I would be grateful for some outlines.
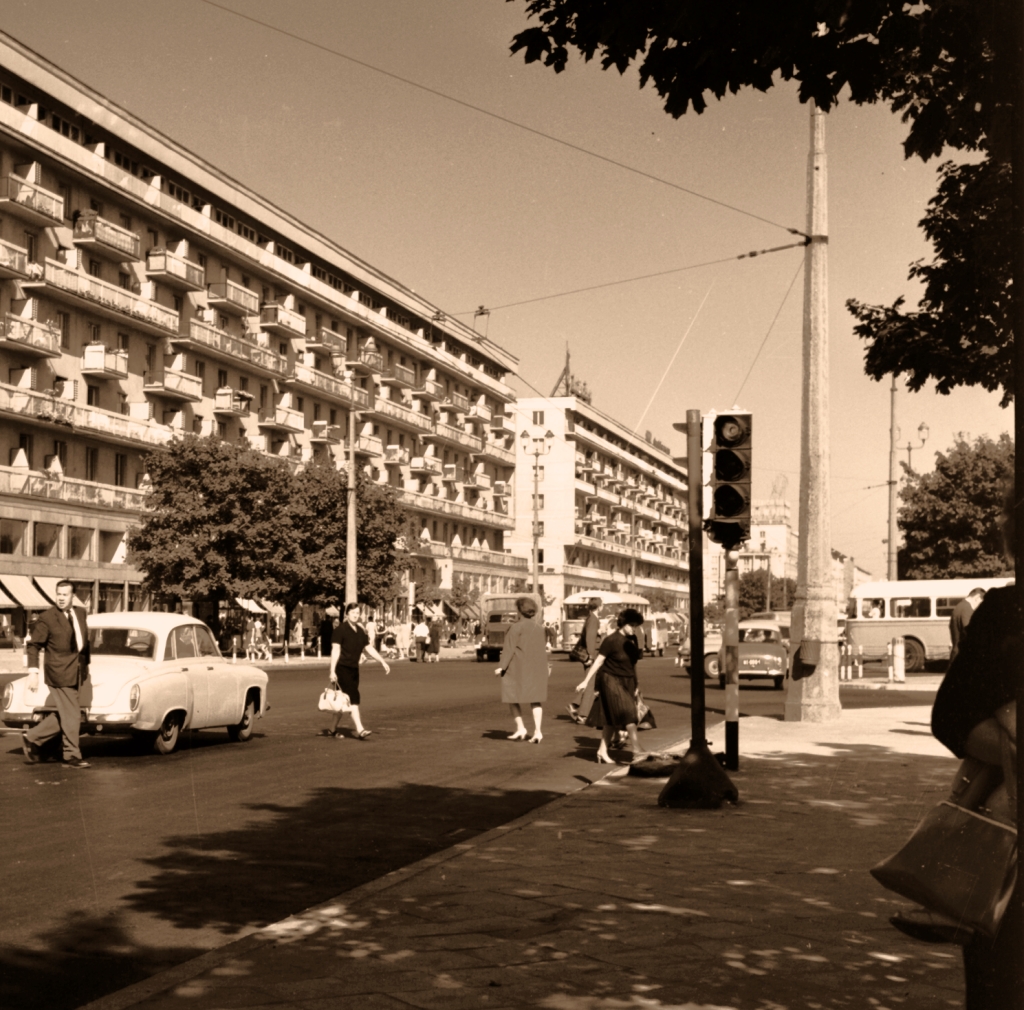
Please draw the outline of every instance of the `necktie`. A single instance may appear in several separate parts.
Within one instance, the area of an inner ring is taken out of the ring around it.
[[[79,648],[78,646],[74,620],[71,611],[69,610],[66,615],[70,626],[71,638],[71,649],[73,652],[77,652]]]

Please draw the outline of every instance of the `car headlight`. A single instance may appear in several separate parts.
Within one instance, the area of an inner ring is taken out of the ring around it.
[[[4,685],[2,696],[2,701],[0,701],[0,705],[5,710],[9,709],[13,700],[14,691],[12,681]]]
[[[130,708],[132,711],[136,711],[139,705],[141,692],[138,684],[133,684],[133,685],[130,691]]]

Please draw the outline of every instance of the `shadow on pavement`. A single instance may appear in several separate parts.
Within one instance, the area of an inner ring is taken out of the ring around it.
[[[183,834],[166,837],[162,856],[146,861],[153,873],[135,882],[136,891],[125,900],[127,912],[148,915],[179,929],[217,930],[227,942],[250,929],[267,925],[516,818],[558,796],[555,792],[447,789],[433,786],[398,784],[388,789],[320,788],[299,806],[250,805],[254,820],[244,828],[203,835]],[[0,946],[0,1006],[28,1010],[69,1010],[204,952],[188,946],[146,947],[135,942],[128,916],[114,912],[100,917],[69,909],[62,926],[21,947]]]

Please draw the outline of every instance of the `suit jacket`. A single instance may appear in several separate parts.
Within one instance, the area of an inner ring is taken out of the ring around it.
[[[42,613],[33,625],[28,646],[28,663],[30,667],[38,667],[38,653],[41,647],[46,649],[45,682],[52,687],[78,687],[88,677],[90,658],[86,611],[80,607],[73,607],[84,641],[77,642],[77,648],[72,649],[72,631],[70,622],[57,607],[53,606]]]
[[[974,606],[965,598],[956,604],[950,619],[951,650],[950,663],[955,658],[961,646],[966,629],[974,613]]]

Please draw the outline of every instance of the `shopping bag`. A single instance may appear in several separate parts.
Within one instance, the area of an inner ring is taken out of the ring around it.
[[[637,709],[637,725],[638,729],[651,729],[656,728],[656,722],[653,713],[644,700],[642,694],[638,688],[636,695]]]
[[[352,707],[349,697],[344,691],[327,688],[322,693],[319,700],[318,707],[321,710],[342,713],[350,711]]]
[[[569,657],[571,661],[577,661],[586,665],[590,663],[590,655],[585,644],[585,633],[581,633],[577,642],[569,653]]]

